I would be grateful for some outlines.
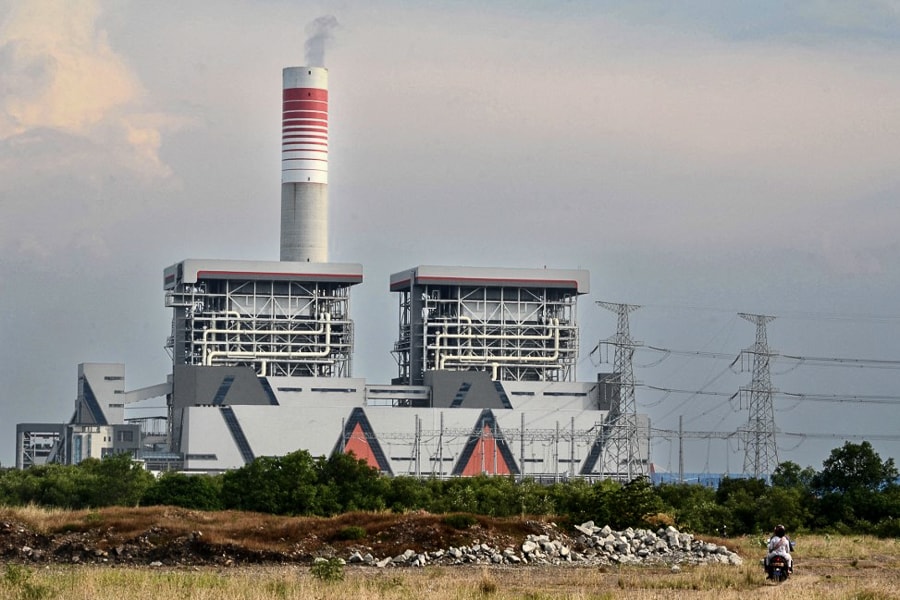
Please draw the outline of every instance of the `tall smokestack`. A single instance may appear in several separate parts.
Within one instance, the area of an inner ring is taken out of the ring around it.
[[[283,72],[282,180],[281,225],[280,261],[323,262],[328,261],[328,77],[327,68],[307,67],[286,67]]]

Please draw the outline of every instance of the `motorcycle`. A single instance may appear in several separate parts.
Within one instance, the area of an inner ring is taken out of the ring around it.
[[[776,583],[780,583],[788,579],[790,572],[787,560],[784,556],[776,555],[770,558],[766,567],[767,579],[772,580]]]

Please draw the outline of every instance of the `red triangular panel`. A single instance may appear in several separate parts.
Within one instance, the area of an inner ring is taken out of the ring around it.
[[[362,459],[366,461],[368,465],[376,469],[381,468],[365,434],[360,423],[357,423],[349,437],[345,443],[344,450],[345,453],[353,453],[357,459]]]
[[[462,476],[476,476],[481,474],[496,475],[510,475],[510,470],[490,426],[484,425],[482,435],[477,440],[469,459],[462,470]]]

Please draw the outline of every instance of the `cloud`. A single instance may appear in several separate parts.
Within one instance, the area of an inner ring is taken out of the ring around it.
[[[135,101],[140,92],[136,79],[109,46],[104,32],[94,27],[100,8],[93,2],[56,3],[37,0],[18,4],[7,18],[0,34],[4,71],[11,74],[11,83],[3,93],[3,112],[5,119],[0,135],[4,137],[38,127],[50,127],[83,134],[106,116],[112,109]]]
[[[53,130],[88,139],[99,147],[115,148],[111,158],[130,170],[148,177],[166,177],[171,171],[158,158],[162,127],[170,123],[159,116],[144,114],[141,107],[144,92],[137,77],[110,45],[105,31],[97,26],[101,6],[92,0],[60,3],[47,0],[30,0],[14,4],[0,27],[0,70],[3,80],[0,89],[0,140],[7,140],[34,131]]]
[[[136,74],[110,44],[106,31],[97,25],[102,13],[96,1],[62,2],[31,0],[14,3],[0,23],[0,187],[4,200],[4,218],[0,225],[0,250],[22,258],[44,261],[64,248],[98,259],[109,257],[103,235],[140,207],[133,193],[135,184],[159,186],[159,182],[169,180],[173,170],[159,157],[165,133],[176,130],[183,124],[176,116],[145,110],[146,94]]]

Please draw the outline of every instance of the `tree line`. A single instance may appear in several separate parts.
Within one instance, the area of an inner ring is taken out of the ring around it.
[[[607,479],[593,483],[578,479],[546,485],[527,479],[520,481],[508,477],[484,476],[440,480],[384,476],[349,453],[317,458],[302,450],[280,457],[260,457],[241,468],[218,475],[192,475],[174,472],[155,477],[126,455],[111,456],[102,460],[88,459],[76,466],[44,465],[24,470],[0,470],[0,505],[37,505],[73,509],[94,508],[116,505],[170,505],[202,510],[245,510],[272,514],[329,516],[351,511],[396,511],[424,510],[434,513],[464,512],[502,517],[520,515],[548,515],[574,523],[592,520],[618,528],[672,524],[684,530],[705,534],[736,535],[768,531],[779,522],[791,531],[852,532],[900,538],[900,487],[893,459],[882,460],[868,442],[846,444],[833,450],[820,471],[788,461],[778,465],[769,482],[759,479],[724,478],[716,489],[694,484],[667,483],[654,486],[644,478],[621,484]]]

